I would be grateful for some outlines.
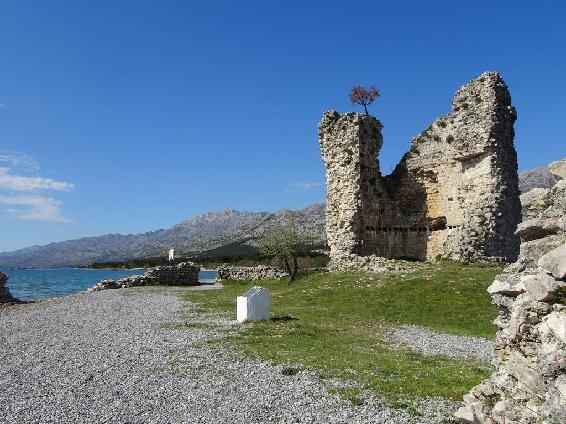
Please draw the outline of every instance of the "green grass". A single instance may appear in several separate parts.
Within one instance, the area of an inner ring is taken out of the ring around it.
[[[491,322],[498,312],[491,304],[486,289],[501,268],[496,267],[442,262],[423,265],[418,271],[403,276],[390,274],[336,273],[306,273],[290,286],[286,281],[228,282],[222,291],[186,292],[187,299],[198,303],[203,310],[225,311],[235,316],[235,298],[255,284],[270,288],[272,317],[270,321],[246,324],[243,335],[227,337],[220,342],[227,343],[248,355],[277,363],[321,370],[323,377],[336,377],[357,381],[363,389],[395,399],[414,396],[441,396],[457,400],[472,387],[490,374],[487,364],[459,361],[440,356],[426,357],[410,349],[396,346],[389,342],[386,334],[396,325],[402,323],[420,325],[439,331],[493,338],[495,330]]]

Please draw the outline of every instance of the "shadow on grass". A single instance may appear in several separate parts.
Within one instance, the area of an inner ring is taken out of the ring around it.
[[[270,318],[270,321],[275,322],[281,322],[298,321],[299,319],[295,317],[286,315],[284,316],[275,316]]]

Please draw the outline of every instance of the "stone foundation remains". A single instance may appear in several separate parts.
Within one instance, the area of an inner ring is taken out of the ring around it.
[[[377,157],[383,143],[381,132],[382,124],[374,117],[358,113],[325,112],[318,128],[320,145],[327,178],[327,211],[326,230],[331,253],[331,268],[350,268],[350,257],[372,255],[396,259],[429,260],[439,256],[467,262],[481,260],[510,262],[517,258],[519,239],[513,233],[521,219],[516,154],[513,143],[516,116],[507,87],[498,73],[488,72],[460,88],[454,96],[451,112],[437,120],[412,141],[410,149],[390,176],[382,176]]]
[[[160,266],[150,269],[142,275],[131,276],[117,280],[103,280],[99,282],[88,291],[97,291],[109,289],[125,288],[129,287],[151,285],[163,285],[192,286],[199,285],[198,276],[201,268],[191,262],[182,262],[174,266]]]
[[[263,265],[258,266],[251,267],[239,266],[223,266],[218,269],[218,277],[219,281],[226,280],[250,280],[254,281],[264,279],[276,279],[290,275],[285,271],[274,267]]]
[[[566,423],[566,178],[556,183],[543,198],[537,215],[520,224],[516,232],[522,239],[518,261],[505,269],[488,289],[494,303],[499,309],[499,316],[494,322],[498,328],[494,350],[494,365],[496,370],[492,377],[477,386],[464,397],[465,406],[459,409],[456,416],[460,423],[477,424],[499,423],[504,424]]]

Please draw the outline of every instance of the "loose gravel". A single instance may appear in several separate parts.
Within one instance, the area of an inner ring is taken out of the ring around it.
[[[244,358],[211,341],[228,333],[238,334],[241,326],[221,316],[204,315],[193,305],[178,299],[183,289],[143,287],[81,294],[30,304],[0,308],[0,423],[327,423],[438,423],[455,410],[455,404],[442,399],[432,399],[416,402],[416,411],[391,409],[372,398],[363,405],[357,406],[329,392],[329,383],[320,379],[314,371],[302,371],[292,376],[282,375],[282,367]]]
[[[417,326],[403,325],[395,329],[394,337],[397,341],[406,345],[426,355],[443,355],[451,358],[466,359],[474,359],[484,361],[491,361],[492,357],[493,342],[485,338],[454,335],[436,332],[432,330]]]

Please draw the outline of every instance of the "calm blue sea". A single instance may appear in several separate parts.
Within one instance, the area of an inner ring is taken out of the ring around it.
[[[86,290],[102,279],[117,279],[133,275],[143,274],[145,269],[127,270],[62,268],[60,269],[31,269],[1,270],[9,276],[7,287],[8,286],[12,295],[17,298],[23,300],[35,300],[45,298],[64,296]],[[199,275],[199,280],[208,280],[216,278],[216,271],[202,271]]]

